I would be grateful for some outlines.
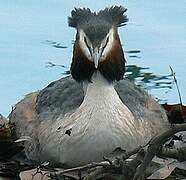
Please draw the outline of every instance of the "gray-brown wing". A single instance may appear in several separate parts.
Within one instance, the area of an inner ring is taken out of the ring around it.
[[[160,121],[160,126],[167,123],[167,117],[165,112],[161,106],[156,102],[154,98],[150,95],[143,89],[137,86],[133,83],[128,80],[122,80],[118,82],[117,82],[115,86],[115,88],[119,95],[122,101],[131,111],[135,117],[135,118],[140,119],[145,119],[152,122],[155,126],[154,121],[157,125],[157,127]],[[158,120],[158,123],[157,121],[155,120]]]
[[[36,132],[32,130],[39,125],[41,121],[48,121],[47,124],[56,119],[59,115],[61,116],[78,108],[82,101],[84,96],[83,93],[83,89],[80,84],[76,83],[70,76],[68,77],[62,78],[49,84],[49,85],[40,91],[34,92],[27,95],[21,101],[17,103],[15,107],[12,111],[9,116],[10,121],[16,123],[16,132],[18,136],[27,135],[31,135]]]
[[[62,78],[49,84],[47,87],[40,91],[37,98],[36,105],[36,110],[42,119],[56,119],[59,115],[63,115],[72,111],[79,107],[83,100],[84,96],[82,85],[73,80],[71,76],[67,76],[69,77]]]

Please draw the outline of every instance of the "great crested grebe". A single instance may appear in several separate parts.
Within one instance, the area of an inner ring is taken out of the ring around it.
[[[147,143],[153,136],[167,128],[168,124],[166,115],[163,110],[150,95],[146,92],[127,80],[123,79],[125,68],[125,60],[117,28],[127,21],[126,10],[123,6],[113,6],[97,12],[93,12],[89,9],[76,9],[71,12],[71,17],[69,17],[69,26],[76,28],[77,32],[73,52],[73,56],[71,66],[71,76],[63,78],[57,81],[53,82],[41,91],[29,94],[21,101],[16,106],[10,115],[10,120],[16,123],[16,129],[18,137],[25,135],[31,136],[32,140],[25,144],[25,152],[28,158],[40,162],[48,161],[53,164],[58,164],[71,167],[88,163],[94,161],[101,161],[103,157],[118,147],[127,150],[131,150],[138,146]]]

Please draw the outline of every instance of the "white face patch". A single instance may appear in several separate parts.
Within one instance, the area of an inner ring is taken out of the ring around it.
[[[114,40],[114,32],[113,27],[102,41],[99,48],[99,52],[102,52],[100,57],[99,62],[104,61],[104,60],[106,57],[108,53],[112,48]],[[79,32],[79,38],[80,46],[83,51],[85,55],[89,60],[93,62],[93,58],[91,52],[89,51],[93,51],[93,47],[90,41],[82,29],[80,29]]]
[[[104,40],[102,41],[100,49],[101,48],[103,48],[102,57],[101,55],[100,61],[104,61],[104,60],[106,57],[108,53],[112,48],[114,41],[114,31],[115,30],[111,29]]]
[[[92,46],[89,40],[86,35],[83,31],[84,30],[80,30],[79,33],[79,37],[80,39],[79,40],[81,49],[82,49],[85,55],[89,60],[93,62],[93,60],[90,52],[87,46],[88,45],[91,49],[92,47]],[[86,38],[86,42],[85,41]],[[87,44],[85,43],[87,42]]]

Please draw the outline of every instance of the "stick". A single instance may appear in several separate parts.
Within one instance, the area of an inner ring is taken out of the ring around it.
[[[156,136],[151,142],[147,150],[147,152],[141,164],[136,170],[136,172],[133,179],[136,180],[140,178],[144,173],[147,168],[155,155],[157,154],[159,150],[161,145],[165,143],[169,137],[170,137],[176,133],[182,131],[186,131],[186,123],[183,124],[175,125],[171,127],[165,132],[164,132],[161,134]]]
[[[63,174],[76,171],[80,171],[93,168],[100,167],[106,167],[110,166],[109,162],[105,161],[101,162],[98,162],[100,163],[95,162],[82,166],[77,167],[63,170],[60,170],[55,174],[59,174],[57,175],[62,174]]]
[[[179,88],[177,79],[176,78],[175,73],[172,67],[170,66],[169,66],[174,79],[174,80],[177,90],[179,98],[180,104],[183,105],[182,100],[181,93]],[[182,110],[182,107],[181,108]]]

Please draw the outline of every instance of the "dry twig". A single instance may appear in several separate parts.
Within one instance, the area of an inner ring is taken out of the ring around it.
[[[149,148],[148,146],[147,152],[144,158],[144,159],[141,164],[136,170],[135,177],[134,175],[134,180],[140,179],[149,165],[155,155],[159,152],[161,145],[163,145],[167,140],[170,137],[176,133],[182,131],[186,131],[186,122],[185,124],[181,124],[172,126],[165,132],[161,134],[156,136],[150,143]]]
[[[185,161],[186,159],[186,147],[182,147],[180,148],[176,148],[172,149],[166,148],[162,148],[161,154],[162,156],[176,159],[179,161]]]

